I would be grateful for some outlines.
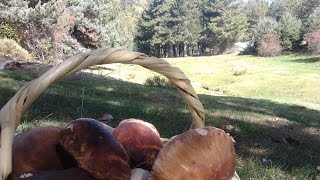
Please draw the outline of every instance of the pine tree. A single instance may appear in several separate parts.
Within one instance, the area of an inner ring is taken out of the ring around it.
[[[281,40],[283,48],[288,51],[291,51],[294,45],[296,45],[297,46],[301,37],[301,32],[302,22],[289,13],[287,13],[283,15],[279,22],[279,28],[281,36]]]
[[[151,55],[155,55],[159,57],[160,55],[159,53],[157,54],[154,53],[151,43],[151,41],[155,33],[155,24],[153,20],[154,18],[155,20],[155,14],[154,16],[153,10],[157,5],[156,3],[152,3],[148,9],[142,13],[142,15],[138,22],[137,29],[134,40],[136,45],[137,50],[144,53]]]
[[[304,30],[306,33],[316,31],[320,29],[320,7],[319,7],[317,8],[313,11],[313,12],[308,18],[305,25],[305,30]]]
[[[230,47],[237,41],[242,39],[244,36],[245,38],[248,28],[247,20],[245,14],[243,14],[237,9],[230,8],[225,11],[219,16],[215,18],[213,18],[209,24],[209,28],[214,34],[214,43],[218,48],[218,54],[222,53]]]
[[[293,17],[300,18],[299,15],[301,10],[302,10],[305,0],[275,0],[273,1],[272,1],[269,8],[268,15],[278,20],[287,13],[291,14]]]
[[[280,34],[279,25],[277,21],[269,17],[263,19],[255,26],[254,31],[253,39],[255,48],[257,48],[262,40],[266,35],[272,35],[279,36]]]
[[[219,0],[215,1],[211,0],[208,0],[203,3],[202,10],[203,16],[202,20],[203,30],[201,33],[201,43],[202,54],[215,54],[223,52],[237,40],[241,39],[242,35],[247,31],[247,21],[244,14],[237,8],[239,4],[231,0]],[[210,52],[205,52],[205,49],[210,49]]]
[[[320,7],[320,0],[304,0],[304,2],[303,2],[301,10],[299,12],[299,17],[302,21],[304,25],[307,23],[307,20],[310,15],[316,8]]]
[[[177,33],[180,33],[180,43],[182,44],[184,57],[185,56],[190,55],[194,55],[194,53],[197,53],[198,49],[197,44],[199,40],[201,31],[202,30],[201,23],[201,14],[200,9],[201,1],[197,0],[195,0],[183,1],[181,0],[179,1],[181,5],[180,15],[181,17],[179,27],[180,25],[180,31]]]

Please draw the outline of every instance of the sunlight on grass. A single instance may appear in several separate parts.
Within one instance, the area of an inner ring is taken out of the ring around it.
[[[272,160],[269,164],[263,164],[259,158],[253,157],[246,158],[240,157],[238,157],[237,168],[238,173],[241,174],[241,179],[268,180],[273,179],[278,180],[289,180],[294,179],[298,180],[309,179],[314,179],[312,178],[316,176],[315,175],[314,171],[309,170],[311,169],[310,167],[294,168],[290,169],[286,168],[285,164],[276,166],[272,164]],[[295,176],[288,175],[287,171],[291,171]]]
[[[35,127],[53,126],[56,126],[61,127],[67,123],[68,122],[57,121],[59,120],[47,119],[38,119],[30,122],[26,121],[21,122],[17,129],[17,132],[22,132],[27,131]]]

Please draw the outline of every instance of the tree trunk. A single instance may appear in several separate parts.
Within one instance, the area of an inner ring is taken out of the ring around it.
[[[185,42],[183,44],[184,53],[184,57],[187,57],[188,55],[188,44],[189,43]]]
[[[168,48],[169,50],[168,45],[167,43],[165,46],[164,44],[164,56],[163,57],[167,58],[169,53],[169,52]]]
[[[156,56],[157,57],[161,57],[160,46],[158,43],[156,46],[155,44],[155,48],[156,54],[155,52]]]
[[[170,43],[169,42],[168,49],[169,47],[168,52],[168,57],[172,57],[173,55],[173,45]]]

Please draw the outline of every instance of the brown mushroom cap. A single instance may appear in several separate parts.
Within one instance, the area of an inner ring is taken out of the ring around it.
[[[230,180],[234,174],[236,165],[236,156],[232,138],[222,130],[211,127],[206,127],[204,128],[194,129],[177,136],[169,141],[160,152],[154,164],[151,174],[151,178],[154,180],[180,180],[191,179],[222,180],[226,179]]]
[[[42,171],[30,173],[27,173],[21,176],[20,175],[20,180],[95,180],[89,173],[84,170],[80,168],[72,168],[70,169],[61,170],[51,171]]]
[[[149,127],[160,139],[160,135],[158,131],[154,125],[148,122],[138,119],[130,118],[131,119],[126,119],[121,121],[119,124],[120,125],[124,123],[136,123]]]
[[[94,177],[98,179],[130,179],[130,175],[129,158],[125,150],[122,146],[117,140],[109,131],[105,129],[104,125],[100,122],[96,120],[92,119],[85,119],[84,118],[75,120],[70,123],[62,130],[60,138],[60,143],[64,148],[68,152],[75,158],[78,163],[80,167],[87,171]]]
[[[163,146],[160,139],[159,134],[155,127],[151,124],[141,120],[133,119],[129,119],[127,120],[123,120],[119,125],[119,126],[114,129],[113,134],[116,137],[126,150],[130,158],[132,168],[137,167],[141,167],[144,169],[151,170],[153,164],[159,152]]]
[[[38,128],[34,128],[29,131],[22,133],[17,134],[14,139],[13,146],[13,164],[12,179],[18,179],[20,175],[29,172],[33,171],[56,170],[62,169],[66,167],[69,162],[66,161],[72,161],[71,156],[67,157],[67,154],[62,154],[62,150],[57,148],[60,133],[61,129],[57,127],[42,127]],[[69,163],[72,164],[72,162]]]

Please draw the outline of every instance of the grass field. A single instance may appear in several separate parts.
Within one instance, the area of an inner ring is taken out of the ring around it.
[[[250,56],[223,55],[219,56],[166,59],[172,64],[181,68],[191,80],[206,110],[206,124],[224,129],[234,137],[238,158],[237,171],[242,179],[314,179],[318,175],[315,169],[320,163],[320,56],[285,56],[273,58],[263,58]],[[111,113],[115,119],[110,125],[116,126],[123,119],[132,117],[146,120],[154,124],[158,129],[163,137],[170,137],[185,131],[190,127],[191,119],[187,109],[179,95],[174,89],[166,87],[152,87],[143,85],[147,78],[152,78],[155,74],[139,67],[127,65],[109,65],[103,70],[97,70],[80,77],[64,80],[50,87],[44,95],[34,103],[23,119],[17,131],[23,131],[35,126],[41,126],[49,124],[60,125],[79,117],[87,117],[98,118],[104,113]],[[26,72],[0,71],[0,108],[4,105],[24,83],[36,77],[33,73]],[[100,75],[107,75],[114,78],[105,78]],[[116,79],[120,77],[128,82]]]

